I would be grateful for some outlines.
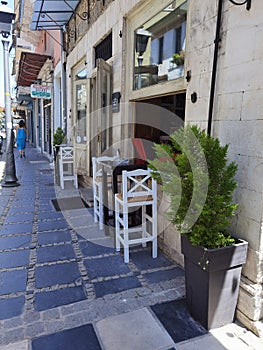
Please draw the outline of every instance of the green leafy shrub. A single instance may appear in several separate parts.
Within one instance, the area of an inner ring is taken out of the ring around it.
[[[184,52],[183,50],[178,53],[173,54],[172,59],[172,63],[174,63],[178,66],[183,65],[184,63]]]
[[[59,145],[63,143],[65,136],[64,132],[63,132],[62,128],[58,127],[56,131],[53,136],[53,145]]]
[[[235,176],[237,169],[237,165],[234,161],[229,163],[227,157],[228,145],[221,146],[219,139],[211,137],[196,126],[188,126],[181,128],[171,135],[171,145],[155,144],[156,159],[149,162],[153,177],[162,184],[164,192],[171,196],[171,205],[168,217],[172,223],[176,225],[181,234],[187,236],[193,245],[200,245],[210,249],[231,245],[235,243],[235,239],[226,232],[231,218],[235,213],[237,206],[232,200],[232,196],[237,184],[235,180]]]

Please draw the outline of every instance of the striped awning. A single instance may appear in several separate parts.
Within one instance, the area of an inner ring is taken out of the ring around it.
[[[22,52],[21,55],[19,65],[19,70],[17,82],[17,86],[29,87],[29,86],[37,81],[38,75],[42,67],[46,61],[51,56],[29,52]]]

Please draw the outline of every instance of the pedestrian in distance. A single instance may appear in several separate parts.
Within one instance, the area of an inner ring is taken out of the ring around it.
[[[25,157],[26,136],[26,129],[25,122],[22,120],[21,119],[16,127],[16,140],[17,148],[19,152],[20,156],[20,158]]]

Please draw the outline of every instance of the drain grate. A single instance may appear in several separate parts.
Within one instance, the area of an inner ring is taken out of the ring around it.
[[[88,208],[89,206],[79,197],[65,197],[67,198],[53,199],[51,201],[53,205],[56,210],[57,211],[72,210],[77,209]]]

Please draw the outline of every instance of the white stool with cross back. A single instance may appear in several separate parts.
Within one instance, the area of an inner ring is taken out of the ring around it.
[[[136,244],[141,244],[144,248],[148,242],[152,242],[152,257],[157,258],[157,183],[151,176],[151,170],[138,169],[131,171],[122,171],[122,192],[115,194],[115,216],[116,250],[120,252],[120,245],[122,245],[124,249],[124,262],[129,263],[129,246]],[[141,223],[137,226],[131,226],[131,215],[141,207]]]

